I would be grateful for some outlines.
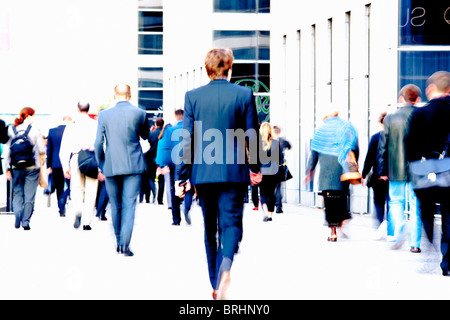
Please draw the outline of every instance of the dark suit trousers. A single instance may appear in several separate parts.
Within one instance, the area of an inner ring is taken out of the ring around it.
[[[434,221],[434,216],[437,212],[438,206],[435,204],[439,203],[439,207],[442,219],[442,224],[441,251],[442,255],[441,268],[444,271],[449,271],[449,266],[450,254],[449,250],[450,240],[450,201],[449,197],[450,193],[450,188],[440,188],[437,187],[425,189],[415,190],[416,195],[420,203],[420,207],[422,222],[428,238],[432,243],[433,239]]]
[[[248,187],[246,184],[226,183],[213,183],[197,185],[196,188],[204,216],[205,236],[204,240],[207,258],[210,281],[213,288],[216,289],[219,279],[219,271],[224,258],[232,262],[235,254],[238,250],[239,244],[242,238],[243,230],[243,200]]]

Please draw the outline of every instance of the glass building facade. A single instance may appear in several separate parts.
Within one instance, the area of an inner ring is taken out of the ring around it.
[[[425,84],[428,77],[435,72],[441,70],[450,71],[450,6],[448,2],[444,1],[410,0],[399,0],[399,81],[398,83],[399,89],[405,85],[411,83],[419,86],[422,91],[422,100],[426,101],[425,90]]]
[[[163,9],[162,0],[140,0],[138,3],[138,54],[145,58],[146,62],[146,67],[138,67],[138,101],[139,107],[145,110],[151,123],[159,117],[163,116],[163,67],[153,63],[152,57],[163,55]],[[147,67],[147,65],[152,65],[152,67]]]

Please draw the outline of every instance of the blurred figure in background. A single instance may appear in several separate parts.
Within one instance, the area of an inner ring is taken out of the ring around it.
[[[405,85],[400,91],[399,98],[400,108],[395,112],[386,116],[384,120],[384,130],[380,137],[378,159],[378,167],[380,179],[389,180],[389,213],[392,219],[394,230],[394,243],[392,248],[396,249],[400,248],[408,232],[408,228],[405,220],[405,211],[409,208],[410,217],[409,226],[409,241],[411,253],[421,253],[420,245],[422,230],[422,224],[420,216],[420,209],[418,204],[416,195],[412,188],[411,178],[409,170],[409,162],[406,155],[405,143],[405,139],[408,133],[411,116],[416,108],[415,105],[421,101],[421,90],[413,84]]]
[[[427,80],[426,95],[429,101],[428,105],[424,107],[416,109],[411,117],[409,134],[406,141],[408,159],[411,161],[421,160],[422,157],[431,158],[437,158],[443,154],[443,150],[447,150],[444,157],[448,159],[450,151],[450,73],[446,71],[437,71]],[[437,208],[436,204],[439,203],[442,220],[441,226],[442,230],[441,245],[442,260],[440,266],[444,276],[449,276],[449,265],[450,255],[449,251],[450,239],[450,187],[434,187],[419,189],[415,189],[420,205],[424,227],[428,238],[432,243],[433,237],[434,218],[437,212]]]
[[[90,107],[89,102],[78,102],[78,113],[74,118],[72,123],[67,125],[63,135],[59,154],[65,178],[70,179],[71,201],[71,206],[75,216],[74,228],[78,228],[83,223],[83,230],[91,230],[91,224],[94,216],[96,199],[98,186],[98,179],[104,179],[101,173],[94,177],[81,172],[79,166],[79,154],[82,150],[93,151],[97,128],[97,121],[92,119],[88,114]]]
[[[63,121],[59,126],[50,129],[47,138],[47,167],[53,183],[56,192],[60,217],[65,217],[67,199],[70,192],[70,180],[65,178],[59,155],[60,153],[61,141],[67,124],[72,122],[72,118],[69,116],[63,116]]]
[[[357,136],[356,132],[350,123],[339,117],[339,109],[331,108],[324,118],[323,125],[315,131],[311,144],[311,154],[308,161],[305,179],[305,184],[309,184],[312,179],[317,164],[320,164],[319,183],[319,189],[323,195],[325,210],[325,217],[332,234],[327,241],[336,242],[338,237],[337,232],[338,228],[342,228],[345,221],[351,218],[348,206],[349,181],[341,181],[341,176],[344,172],[342,164],[350,152],[357,149]]]
[[[6,170],[6,179],[12,181],[13,205],[13,209],[15,216],[15,228],[22,226],[24,230],[30,230],[30,220],[33,213],[36,192],[39,181],[39,176],[41,164],[45,163],[45,155],[46,151],[43,137],[39,131],[32,126],[34,118],[35,112],[33,108],[26,107],[21,110],[13,125],[9,126],[8,132],[9,140],[5,146],[4,154]]]
[[[149,176],[149,180],[150,188],[154,195],[153,201],[156,195],[156,190],[155,181],[157,169],[156,159],[159,140],[159,137],[163,129],[164,124],[164,120],[162,118],[158,118],[155,122],[155,130],[150,132],[148,140],[150,144],[150,150],[146,154],[146,159]],[[160,179],[158,177],[158,185],[157,198],[158,204],[163,205],[164,183],[164,179]]]
[[[380,137],[384,129],[383,123],[387,113],[383,112],[379,118],[379,122],[381,130],[373,135],[370,140],[362,172],[363,180],[363,185],[373,189],[374,204],[377,224],[377,238],[380,239],[386,238],[386,235],[393,236],[393,232],[389,216],[389,208],[388,204],[389,198],[389,183],[388,179],[381,179],[379,175],[378,162],[377,156]]]
[[[261,168],[262,180],[259,185],[261,197],[261,204],[264,214],[263,222],[272,221],[273,214],[275,207],[275,203],[276,199],[275,194],[275,189],[279,183],[278,170],[283,158],[282,157],[280,145],[279,141],[273,138],[272,133],[272,128],[269,122],[263,122],[260,128],[263,154],[262,158],[269,160],[271,161],[266,162],[261,159]]]
[[[283,137],[281,137],[281,128],[277,126],[273,126],[274,139],[276,139],[279,141],[281,153],[283,157],[282,159],[285,159],[285,149],[290,150],[292,146],[291,145],[289,141],[288,141]],[[286,182],[282,181],[277,184],[277,185],[275,193],[276,199],[275,203],[276,209],[276,213],[283,213],[282,207],[283,199],[283,195],[285,183]]]

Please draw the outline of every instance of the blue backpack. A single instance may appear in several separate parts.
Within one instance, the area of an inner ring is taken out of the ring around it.
[[[13,124],[12,126],[15,136],[12,138],[10,146],[10,151],[11,165],[17,169],[24,169],[31,166],[35,165],[34,147],[30,140],[29,141],[28,135],[31,129],[31,125],[29,125],[25,131],[19,134],[15,126]]]

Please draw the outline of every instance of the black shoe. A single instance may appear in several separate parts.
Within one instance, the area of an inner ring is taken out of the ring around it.
[[[91,225],[83,225],[83,230],[91,230],[93,229],[89,226]]]
[[[283,213],[283,212],[282,208],[278,207],[276,210],[276,213]]]
[[[450,272],[447,270],[442,270],[442,275],[445,276],[450,276]]]
[[[108,219],[107,220],[106,216],[101,216],[100,220],[103,221],[107,221]]]
[[[180,224],[181,223],[176,223],[174,222],[170,225],[175,226],[179,226]]]
[[[74,228],[76,228],[76,229],[80,227],[81,221],[81,216],[76,216],[74,224]]]
[[[23,229],[26,230],[30,230],[30,227],[28,226],[24,226]]]

